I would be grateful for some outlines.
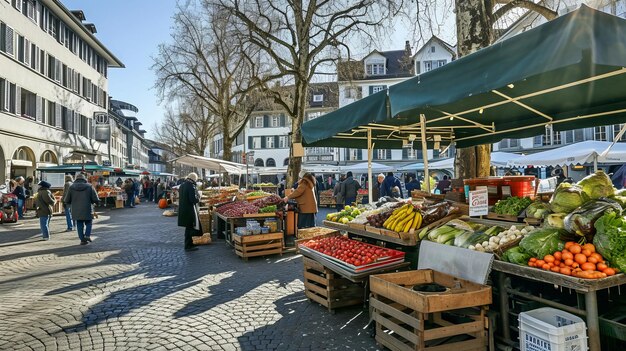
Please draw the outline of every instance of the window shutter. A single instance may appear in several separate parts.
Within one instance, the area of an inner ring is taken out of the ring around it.
[[[402,158],[403,160],[408,159],[408,149],[404,148],[402,150]]]
[[[35,117],[37,122],[42,122],[42,99],[38,97],[35,97]]]
[[[263,127],[265,128],[270,126],[269,121],[269,117],[268,115],[264,115],[263,118]]]
[[[59,103],[55,104],[55,126],[59,128],[62,128],[62,118],[63,118],[61,114],[62,112],[62,107]]]
[[[21,87],[17,86],[16,85],[15,92],[15,111],[16,115],[20,116],[22,115],[21,106]]]
[[[281,137],[277,136],[274,136],[274,148],[279,148],[280,144],[279,146],[279,138]]]
[[[81,133],[82,129],[81,116],[76,112],[73,113],[74,117],[74,129],[74,133]]]
[[[378,150],[372,150],[372,158],[373,160],[377,160],[379,159],[378,154],[379,156]]]
[[[391,153],[392,155],[391,149],[387,149],[386,152],[386,157],[389,161],[390,160],[392,156]]]
[[[283,114],[281,114],[280,117],[280,125],[281,127],[285,127],[286,125],[286,116]]]
[[[253,140],[252,136],[248,136],[248,149],[253,149]]]
[[[421,72],[421,63],[420,61],[416,61],[416,74],[420,74]]]
[[[261,137],[261,149],[265,149],[266,147],[266,137]]]
[[[363,158],[363,151],[362,149],[358,149],[357,154],[357,158],[358,160],[362,160]]]
[[[373,89],[374,87],[373,86],[369,86],[369,95],[372,95],[373,93]]]

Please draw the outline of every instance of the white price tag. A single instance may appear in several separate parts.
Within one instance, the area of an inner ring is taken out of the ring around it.
[[[477,189],[469,192],[469,216],[480,216],[488,214],[488,189]]]

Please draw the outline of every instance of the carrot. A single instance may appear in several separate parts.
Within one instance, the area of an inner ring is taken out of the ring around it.
[[[549,255],[549,254],[544,256],[544,261],[548,263],[551,263],[555,261],[555,257],[553,255]]]
[[[602,263],[598,263],[596,267],[598,271],[604,272],[607,268],[609,268],[606,264]]]
[[[571,275],[572,273],[571,269],[567,267],[563,267],[565,268],[560,268],[560,273],[563,274],[567,275]]]
[[[584,271],[590,270],[594,271],[596,270],[596,266],[595,264],[590,262],[586,262],[581,265],[581,269]]]
[[[556,266],[552,267],[550,270],[553,272],[559,273],[560,271],[560,267]]]
[[[588,243],[584,245],[581,247],[585,250],[588,250],[595,254],[596,250],[595,246],[591,243]]]
[[[550,270],[550,268],[551,268],[549,264],[545,263],[546,264],[543,264],[541,268],[545,270]]]
[[[569,249],[572,245],[576,245],[576,243],[572,241],[568,241],[570,242],[566,242],[565,247],[565,249],[568,249],[569,251]]]
[[[587,257],[589,257],[593,254],[592,253],[590,250],[584,249],[580,252],[583,254]]]
[[[585,254],[577,253],[574,257],[574,259],[577,263],[582,264],[586,262],[587,262],[587,256],[583,255]]]
[[[581,253],[582,249],[580,245],[576,244],[574,245],[572,245],[569,249],[570,252],[575,255]]]
[[[566,260],[571,259],[573,260],[574,258],[573,254],[571,252],[567,251],[568,252],[563,252],[562,255],[562,260]]]
[[[616,274],[616,270],[612,268],[607,268],[602,272],[608,276],[612,276]]]
[[[566,259],[565,261],[564,259],[564,264],[567,266],[572,266],[573,262],[574,263],[573,259]]]
[[[555,260],[560,260],[558,261],[562,260],[562,252],[558,251],[553,254],[553,255],[555,258]]]

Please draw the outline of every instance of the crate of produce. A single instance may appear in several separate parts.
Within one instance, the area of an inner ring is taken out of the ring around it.
[[[329,228],[321,227],[314,227],[308,228],[298,229],[297,233],[298,243],[304,242],[304,240],[308,239],[312,239],[318,237],[322,235],[333,234],[339,234],[339,230]]]
[[[584,321],[580,318],[572,314],[553,308],[540,308],[535,310],[519,313],[519,331],[520,351],[554,351],[587,350],[587,345],[586,326]]]
[[[212,230],[212,215],[213,214],[208,211],[200,211],[198,215],[199,221],[201,226],[204,233],[210,233]]]
[[[242,235],[233,234],[233,240],[236,254],[246,260],[251,257],[263,256],[277,254],[282,254],[283,246],[283,233],[268,233],[270,234]]]
[[[370,276],[370,286],[371,292],[370,303],[372,319],[376,322],[376,342],[392,350],[421,350],[425,351],[436,350],[486,350],[488,345],[486,312],[492,301],[491,288],[432,270],[411,271]]]
[[[308,299],[318,303],[325,307],[332,313],[336,308],[361,304],[363,303],[365,296],[365,292],[364,287],[360,284],[352,282],[332,271],[313,259],[303,257],[304,269],[304,277],[305,293]]]

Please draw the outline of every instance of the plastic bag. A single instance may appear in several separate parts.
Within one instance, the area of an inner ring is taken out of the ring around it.
[[[606,200],[601,200],[589,202],[573,211],[573,212],[566,216],[564,220],[564,228],[569,232],[581,236],[589,237],[596,233],[594,226],[595,221],[608,211],[613,211],[617,213],[621,213],[622,209],[620,205],[616,202],[611,200],[605,199]]]

